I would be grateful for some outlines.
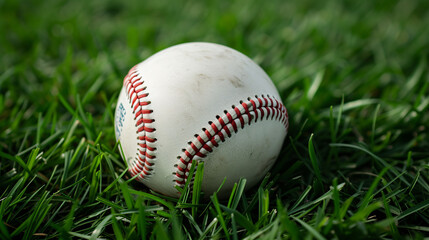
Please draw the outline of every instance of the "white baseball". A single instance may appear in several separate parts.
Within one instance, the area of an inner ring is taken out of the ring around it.
[[[175,186],[183,186],[186,181],[192,161],[205,161],[202,190],[207,196],[216,191],[226,176],[226,181],[218,195],[225,196],[229,194],[235,182],[242,178],[247,178],[247,189],[259,182],[272,166],[278,156],[288,129],[288,114],[274,85],[263,70],[249,58],[235,50],[221,45],[210,43],[187,43],[171,47],[159,52],[133,67],[125,78],[123,87],[120,93],[115,114],[115,138],[120,141],[123,152],[122,157],[126,160],[130,173],[147,186],[157,192],[170,196],[176,197],[180,195]]]

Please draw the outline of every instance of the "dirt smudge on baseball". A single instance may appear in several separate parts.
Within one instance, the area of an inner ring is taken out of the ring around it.
[[[236,88],[240,88],[244,87],[244,84],[241,79],[236,76],[232,76],[232,78],[229,78],[230,83]]]
[[[203,85],[204,87],[204,82],[208,81],[212,78],[211,77],[205,74],[201,73],[196,75],[195,80],[193,85],[196,92],[200,92],[202,87]]]

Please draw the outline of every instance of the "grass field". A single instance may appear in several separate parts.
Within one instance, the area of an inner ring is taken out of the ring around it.
[[[338,0],[270,1],[114,1],[20,1],[0,0],[0,239],[301,239],[424,239],[429,237],[429,26],[429,1],[342,1]],[[263,67],[275,83],[290,114],[290,131],[276,165],[258,186],[246,192],[241,191],[246,182],[241,180],[228,201],[220,201],[214,196],[207,201],[198,200],[195,193],[187,188],[180,199],[170,199],[157,194],[131,179],[119,154],[114,135],[114,109],[123,78],[132,66],[158,51],[172,45],[191,41],[208,41],[227,45],[246,54]]]

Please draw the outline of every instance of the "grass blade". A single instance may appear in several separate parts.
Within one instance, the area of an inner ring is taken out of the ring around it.
[[[232,214],[230,215],[234,214],[235,219],[237,223],[238,224],[243,227],[250,233],[251,233],[257,230],[256,226],[255,226],[251,220],[247,218],[238,211],[234,209],[228,208],[222,205],[219,206],[226,212]]]
[[[293,219],[299,223],[306,229],[310,232],[312,236],[313,235],[316,239],[321,240],[326,240],[326,238],[325,238],[315,229],[305,222],[301,220],[298,218],[292,216]]]
[[[204,162],[202,161],[198,163],[197,168],[196,174],[194,179],[193,186],[192,205],[193,203],[194,207],[192,207],[192,214],[193,218],[196,218],[198,209],[197,205],[199,204],[201,195],[201,188],[203,179],[204,167]]]
[[[217,219],[218,219],[220,224],[221,224],[222,229],[224,230],[225,236],[228,239],[230,239],[230,237],[227,226],[221,211],[219,202],[217,198],[217,193],[213,194],[211,198],[212,200],[213,205],[216,210],[217,214]]]
[[[384,168],[380,173],[374,180],[362,201],[361,202],[359,207],[359,211],[364,210],[368,205],[373,198],[374,197],[373,193],[375,190],[375,189],[385,173],[387,172],[389,168]]]
[[[322,177],[320,171],[319,165],[319,161],[316,155],[313,144],[313,134],[311,134],[308,144],[309,154],[311,162],[314,172],[316,176],[316,180],[317,184],[316,185],[317,187],[316,192],[319,192],[323,190],[323,186]]]
[[[295,203],[291,208],[290,210],[292,211],[292,210],[296,209],[307,196],[311,190],[312,188],[309,184],[306,189],[303,192]]]
[[[99,223],[93,231],[89,239],[90,240],[94,240],[98,239],[99,235],[101,234],[103,229],[104,229],[111,219],[112,217],[112,215],[108,215]]]
[[[243,194],[247,180],[242,178],[241,178],[238,183],[233,195],[232,194],[230,200],[228,203],[228,207],[232,208],[230,209],[235,209],[237,208]]]
[[[359,150],[366,153],[372,157],[383,166],[386,167],[388,167],[391,172],[396,176],[400,175],[401,173],[394,168],[384,160],[379,157],[373,153],[366,149],[362,147],[351,144],[337,143],[332,143],[334,144],[330,144],[330,146],[335,147],[343,147],[355,149]],[[405,183],[403,184],[410,185],[410,183],[404,178],[401,175],[400,180]]]
[[[114,209],[112,209],[112,219],[111,217],[113,232],[116,240],[122,240],[124,239],[123,234],[121,229],[123,229],[123,226],[120,226],[120,225],[116,219],[116,213]]]
[[[429,199],[424,200],[426,201],[421,202],[410,208],[409,208],[401,213],[400,215],[396,217],[396,221],[399,221],[414,213],[415,213],[429,207]]]

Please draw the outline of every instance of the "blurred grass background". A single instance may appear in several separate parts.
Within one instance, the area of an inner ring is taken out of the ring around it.
[[[429,1],[341,1],[337,0],[271,1],[240,0],[234,1],[20,1],[0,0],[0,230],[2,238],[60,237],[97,238],[129,238],[146,235],[182,238],[268,238],[273,237],[295,239],[305,237],[318,239],[352,237],[421,238],[429,233],[428,199],[429,143],[428,139],[429,79],[428,65],[429,27]],[[144,187],[133,182],[118,180],[124,166],[115,147],[113,127],[113,111],[123,78],[130,67],[166,47],[188,41],[207,41],[223,44],[243,52],[263,67],[275,83],[290,114],[290,133],[276,167],[258,189],[239,197],[238,213],[220,207],[216,200],[190,208],[201,211],[210,208],[192,222],[183,211],[187,211],[186,199],[170,200],[178,213],[169,208],[150,210],[159,203],[150,196],[129,197],[128,187],[148,192]],[[116,223],[111,216],[120,216],[132,223],[139,222],[133,217],[142,211],[147,211],[147,225],[137,227],[138,231],[124,223]],[[205,234],[211,219],[225,217],[225,225],[215,225]],[[231,212],[241,215],[251,223],[231,219]],[[339,183],[344,183],[341,193],[331,190]],[[36,207],[47,206],[45,213]],[[249,207],[244,199],[253,199]]]

